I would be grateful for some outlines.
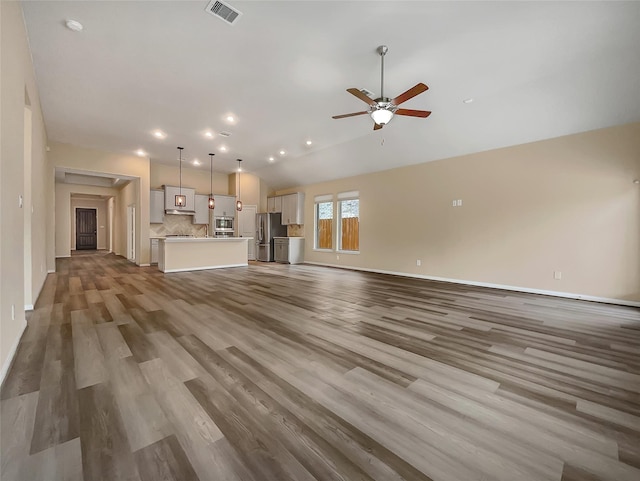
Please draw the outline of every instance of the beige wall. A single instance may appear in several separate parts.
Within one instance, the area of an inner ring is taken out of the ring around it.
[[[87,195],[113,196],[115,199],[119,195],[120,191],[114,188],[99,187],[95,186],[55,183],[55,253],[56,257],[69,257],[71,249],[75,248],[75,231],[74,227],[75,221],[73,210],[74,203],[78,206],[88,206],[93,209],[91,202],[84,199],[79,199],[72,203],[72,194]],[[102,202],[105,210],[104,223],[99,219],[100,225],[107,225],[107,205],[104,200],[99,202]],[[107,248],[106,233],[102,244],[99,236],[98,244],[99,248]],[[114,238],[117,246],[120,233],[114,225]]]
[[[240,176],[240,192],[243,205],[256,205],[258,209],[258,212],[266,212],[266,201],[267,193],[266,184],[258,177],[250,173],[242,172]],[[228,189],[229,195],[237,195],[238,180],[237,179],[237,173],[229,174],[228,185]]]
[[[640,302],[640,185],[632,183],[640,177],[640,123],[627,125],[339,180],[280,192],[305,191],[306,261],[396,272]],[[314,196],[360,190],[360,254],[339,254],[313,251]],[[463,206],[452,208],[452,199],[463,199]],[[562,280],[554,280],[554,271],[562,272]]]
[[[61,143],[50,143],[49,158],[53,166],[83,172],[89,172],[104,173],[125,178],[133,178],[132,183],[139,186],[136,190],[134,202],[136,206],[136,264],[149,264],[150,260],[149,227],[149,214],[150,172],[149,159],[131,155],[125,155],[80,147]],[[116,215],[120,228],[126,224],[126,215],[124,220]],[[116,228],[116,237],[120,240],[120,231]],[[118,206],[118,199],[116,199],[116,212],[123,206]],[[126,249],[122,249],[118,254],[123,254]]]
[[[128,257],[127,248],[127,208],[133,204],[136,208],[136,217],[138,217],[138,207],[137,200],[138,192],[140,188],[140,184],[138,180],[134,180],[118,191],[115,204],[116,208],[115,223],[115,253],[124,257]],[[140,235],[140,231],[136,225],[136,258],[139,259],[139,249],[140,244],[139,239]],[[146,242],[145,247],[150,248],[148,223],[143,230],[146,235]]]
[[[107,239],[109,231],[107,205],[107,199],[97,199],[79,198],[72,195],[70,205],[70,218],[71,230],[70,234],[71,246],[71,250],[76,250],[76,209],[80,208],[95,209],[97,218],[97,249],[107,249]]]
[[[150,167],[150,184],[152,189],[159,189],[163,185],[179,186],[179,169],[177,160],[175,166],[162,164],[151,162]],[[196,169],[183,166],[182,171],[182,186],[187,187],[194,188],[198,194],[206,195],[210,193],[210,173],[209,169]],[[213,186],[214,194],[224,195],[228,194],[228,175],[214,172],[213,177]]]
[[[47,163],[46,147],[46,135],[20,3],[16,2],[0,1],[0,105],[0,228],[0,346],[1,378],[6,372],[10,359],[25,325],[25,282],[30,283],[31,298],[36,300],[46,276],[47,269],[53,266],[51,237],[46,236],[49,214],[47,207],[53,204],[53,174]],[[31,165],[25,165],[25,104],[30,105],[32,119],[31,128]],[[24,231],[31,232],[31,242],[25,243]],[[22,195],[24,208],[19,208],[18,199]],[[26,273],[24,265],[31,265]],[[16,311],[12,319],[12,305]],[[24,255],[25,244],[29,251]],[[25,222],[32,224],[25,228]]]

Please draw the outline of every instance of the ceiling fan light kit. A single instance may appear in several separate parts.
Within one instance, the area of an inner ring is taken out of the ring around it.
[[[351,88],[347,89],[348,92],[357,97],[369,105],[369,109],[364,111],[334,116],[331,118],[338,119],[367,114],[369,114],[374,122],[374,130],[378,130],[391,121],[394,115],[400,115],[424,118],[428,117],[431,113],[430,111],[403,109],[397,108],[400,104],[429,89],[425,84],[419,83],[402,94],[392,99],[384,97],[384,57],[388,51],[388,47],[383,45],[376,49],[381,58],[381,82],[380,97],[374,100],[362,90],[355,88]]]

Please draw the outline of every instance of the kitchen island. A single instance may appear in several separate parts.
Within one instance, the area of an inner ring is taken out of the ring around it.
[[[165,273],[247,266],[248,262],[248,242],[254,238],[246,237],[206,238],[187,238],[177,237],[175,238],[158,238],[158,268]]]

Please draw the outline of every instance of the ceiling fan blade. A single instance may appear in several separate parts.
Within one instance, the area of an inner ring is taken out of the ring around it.
[[[431,113],[431,111],[416,110],[406,109],[397,109],[395,112],[396,115],[400,115],[418,117],[424,118],[428,117]]]
[[[351,88],[347,89],[347,93],[348,92],[362,100],[368,104],[372,106],[377,106],[377,102],[376,102],[358,89],[356,88]]]
[[[382,125],[375,123],[374,124],[373,131],[378,130],[383,128],[383,125]]]
[[[413,87],[395,98],[390,102],[397,106],[408,100],[425,91],[428,90],[428,86],[422,83],[419,83]]]
[[[366,114],[368,113],[367,111],[363,111],[361,112],[352,113],[346,114],[338,115],[331,117],[334,119],[338,119],[355,116]]]

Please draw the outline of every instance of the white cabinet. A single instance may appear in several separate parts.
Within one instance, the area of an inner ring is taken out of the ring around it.
[[[299,225],[304,224],[304,200],[305,196],[304,193],[295,193],[291,194],[282,195],[282,210],[281,223],[284,225],[297,224]]]
[[[193,224],[209,224],[210,220],[209,221],[210,210],[208,207],[208,195],[201,195],[195,194],[195,214],[192,221]]]
[[[151,244],[151,259],[150,263],[153,264],[158,264],[158,239],[156,238],[157,239],[152,239],[150,240]]]
[[[178,212],[183,211],[186,213],[193,213],[195,210],[195,189],[186,187],[179,187],[164,185],[165,201],[165,210],[178,211]],[[182,207],[177,207],[175,204],[175,196],[180,195],[180,193],[186,197],[186,204]]]
[[[276,196],[272,197],[268,197],[267,200],[267,212],[270,213],[281,213],[282,211],[282,196]]]
[[[304,260],[304,237],[276,237],[274,240],[274,258],[275,262],[294,264],[301,264]]]
[[[236,200],[235,196],[221,195],[214,195],[215,204],[214,209],[213,217],[234,217],[236,212],[236,205],[235,207]]]
[[[154,224],[157,223],[161,224],[164,220],[165,205],[164,196],[164,191],[160,190],[150,190],[150,223]]]

